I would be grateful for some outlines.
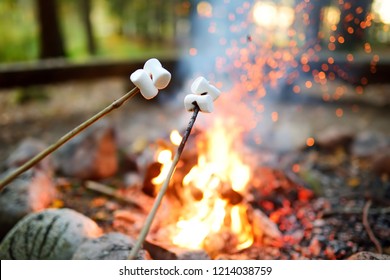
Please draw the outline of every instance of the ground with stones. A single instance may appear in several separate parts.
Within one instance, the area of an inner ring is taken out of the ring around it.
[[[390,254],[390,178],[390,135],[387,126],[390,113],[387,108],[365,104],[356,105],[348,103],[326,104],[318,103],[269,104],[269,111],[279,111],[279,122],[265,125],[260,132],[264,137],[263,146],[258,146],[248,140],[248,145],[259,155],[253,182],[250,187],[253,208],[262,210],[278,227],[283,236],[283,244],[264,244],[239,252],[219,255],[214,258],[228,259],[346,259],[359,252]],[[107,118],[106,126],[100,127],[92,138],[85,136],[86,142],[79,141],[76,149],[70,145],[65,159],[58,153],[49,161],[34,169],[32,176],[23,179],[33,187],[41,171],[48,178],[43,185],[52,194],[36,207],[38,201],[42,201],[40,196],[23,201],[24,209],[12,210],[16,219],[10,222],[2,218],[2,227],[7,223],[13,225],[29,212],[34,212],[47,207],[72,209],[93,220],[106,233],[112,232],[134,234],[142,224],[145,214],[136,215],[141,211],[128,201],[106,196],[87,188],[89,179],[111,186],[131,201],[133,192],[132,187],[137,187],[144,182],[143,175],[150,157],[147,153],[148,147],[159,139],[165,139],[171,130],[184,128],[190,116],[177,104],[172,101],[168,103],[159,100],[148,103],[136,98]],[[127,90],[121,81],[115,79],[101,82],[45,87],[52,97],[46,102],[36,101],[18,107],[12,102],[13,91],[0,94],[0,102],[6,110],[1,111],[0,159],[3,173],[22,163],[29,154],[53,142],[69,130],[110,103]],[[102,243],[108,253],[90,258],[104,258],[111,254],[124,258],[104,237]],[[15,151],[25,139],[31,137],[40,141],[32,143],[19,155]],[[114,237],[119,246],[131,246],[131,242],[124,237]],[[76,170],[74,161],[78,158],[86,161],[82,170]],[[317,140],[313,146],[307,147],[306,140],[309,136]],[[342,108],[344,113],[342,119],[334,113],[338,108]],[[0,212],[9,213],[5,203],[1,202]],[[21,191],[27,193],[35,193],[34,188]],[[365,258],[375,258],[376,255],[365,254]],[[160,258],[172,255],[160,252]],[[105,165],[111,168],[107,174],[100,170],[106,171]],[[193,253],[200,258],[203,253]],[[199,119],[199,129],[203,120]]]

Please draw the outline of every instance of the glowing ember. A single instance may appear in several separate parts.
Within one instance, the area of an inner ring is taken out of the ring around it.
[[[197,49],[195,48],[190,48],[189,50],[189,54],[192,56],[196,56],[197,54]]]
[[[212,17],[212,12],[213,8],[211,4],[209,2],[205,1],[202,1],[198,3],[197,7],[197,11],[200,16],[205,17]]]
[[[314,138],[310,137],[308,138],[307,138],[306,142],[307,146],[311,147],[314,146],[315,142]]]

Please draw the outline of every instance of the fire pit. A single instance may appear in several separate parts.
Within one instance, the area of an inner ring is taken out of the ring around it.
[[[182,169],[190,171],[181,174],[180,170],[171,185],[170,193],[173,199],[177,200],[176,204],[182,205],[170,214],[177,222],[163,227],[163,231],[167,231],[168,236],[174,245],[190,249],[204,249],[211,254],[233,251],[247,248],[254,243],[254,233],[249,222],[248,202],[244,201],[247,192],[246,188],[250,179],[250,168],[243,163],[238,154],[232,150],[233,140],[237,135],[227,133],[220,122],[205,135],[197,135],[197,159],[191,158],[182,161]],[[169,150],[165,149],[159,152],[159,159],[162,164],[162,171],[158,177],[151,179],[158,189],[159,178],[169,163]],[[190,162],[198,162],[191,167]],[[159,230],[155,236],[159,239]],[[161,157],[168,155],[167,160]],[[204,137],[208,139],[199,139]]]
[[[374,102],[364,94],[380,65],[380,55],[373,52],[370,44],[365,42],[363,52],[355,54],[344,48],[349,37],[356,44],[355,34],[359,39],[373,20],[366,6],[352,8],[352,2],[346,0],[339,14],[333,7],[302,1],[296,6],[272,3],[231,3],[227,0],[221,5],[200,1],[194,17],[207,32],[199,38],[195,36],[184,63],[187,70],[186,79],[198,72],[207,75],[224,93],[217,102],[215,116],[201,117],[187,144],[143,247],[155,259],[346,259],[357,253],[365,251],[389,254],[390,219],[389,138],[387,129],[389,114],[385,108],[373,107]],[[72,208],[92,218],[107,232],[120,232],[137,239],[155,198],[165,179],[182,136],[181,128],[167,135],[166,123],[168,111],[174,127],[183,127],[182,105],[178,111],[177,99],[153,105],[153,111],[139,110],[129,118],[128,112],[115,119],[119,136],[120,168],[112,177],[89,180],[66,177],[55,180],[61,197],[50,206]],[[317,12],[325,15],[324,30],[319,30],[312,17]],[[349,26],[340,25],[341,15],[357,20],[348,20]],[[305,23],[297,27],[299,14]],[[185,89],[176,95],[181,102]],[[356,58],[360,55],[365,59],[363,63]],[[362,71],[368,64],[369,74]],[[149,132],[153,137],[142,137]],[[136,117],[137,122],[128,123]],[[136,103],[141,108],[146,104]],[[339,21],[333,20],[337,14]]]
[[[228,139],[238,139],[236,134],[229,132],[218,121],[206,131],[197,130],[189,142],[176,171],[144,246],[155,259],[189,258],[203,258],[207,256],[216,259],[345,259],[357,252],[366,251],[388,250],[389,218],[388,196],[390,187],[386,178],[374,175],[369,167],[371,159],[365,158],[357,159],[353,154],[347,153],[342,143],[333,151],[316,146],[277,155],[265,149],[254,153],[234,150],[235,142]],[[180,137],[178,131],[173,131],[170,137],[162,139],[153,145],[154,161],[150,162],[142,184],[116,189],[109,188],[122,199],[99,196],[84,189],[65,186],[60,187],[64,195],[63,199],[65,206],[77,209],[95,219],[107,231],[119,231],[136,238],[152,205],[153,197],[160,186],[165,172]],[[110,180],[105,183],[116,187],[120,182]],[[90,189],[92,182],[87,182],[86,187]],[[218,141],[224,138],[223,145]],[[275,167],[275,156],[278,163]],[[78,201],[72,197],[80,197]]]

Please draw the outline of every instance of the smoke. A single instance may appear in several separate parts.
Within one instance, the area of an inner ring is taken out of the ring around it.
[[[369,1],[345,1],[351,5],[331,6],[331,1],[283,0],[266,1],[258,0],[239,1],[229,0],[209,1],[192,1],[191,28],[190,41],[182,58],[180,66],[186,83],[183,87],[188,89],[191,82],[198,76],[204,76],[212,83],[221,89],[224,94],[216,101],[214,113],[200,118],[201,125],[208,127],[214,123],[214,119],[221,119],[229,128],[238,128],[245,134],[245,138],[255,145],[263,145],[283,150],[296,146],[293,142],[305,143],[305,139],[311,136],[312,130],[306,122],[293,123],[295,111],[302,111],[301,104],[310,103],[309,111],[321,106],[322,102],[333,99],[338,100],[348,92],[361,94],[362,88],[358,83],[362,76],[349,64],[354,58],[352,53],[340,55],[336,51],[356,46],[369,51],[365,42],[361,40],[364,33],[360,26],[370,25],[367,16]],[[355,38],[348,33],[349,27],[341,19],[344,14],[348,15],[358,13],[351,23],[356,33]],[[336,38],[334,43],[329,43],[327,36]],[[351,14],[343,10],[350,6]],[[294,135],[298,129],[300,136]]]
[[[275,112],[269,103],[266,107],[264,104],[279,98],[281,91],[280,81],[285,84],[292,71],[287,68],[296,62],[289,46],[282,48],[279,44],[286,44],[290,39],[287,31],[292,23],[291,10],[282,10],[286,14],[279,19],[271,18],[268,26],[266,21],[261,21],[261,16],[270,17],[267,13],[267,7],[259,6],[257,1],[193,1],[191,20],[190,44],[185,48],[187,52],[181,59],[180,68],[187,82],[183,87],[188,89],[191,82],[198,76],[204,76],[213,84],[222,90],[222,94],[215,104],[215,112],[209,115],[200,117],[199,125],[209,128],[216,120],[222,120],[227,128],[245,134],[251,134],[252,143],[260,143],[265,130],[269,131],[275,121]],[[177,99],[182,99],[187,92],[183,92]],[[281,25],[274,20],[282,20]]]

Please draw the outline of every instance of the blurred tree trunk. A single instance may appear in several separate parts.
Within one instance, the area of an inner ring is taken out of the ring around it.
[[[94,35],[93,28],[90,16],[91,12],[91,1],[89,0],[81,0],[81,14],[83,23],[85,28],[86,34],[87,43],[88,51],[91,55],[96,54],[96,44],[94,39]]]
[[[326,6],[330,5],[331,0],[313,0],[309,1],[303,0],[295,0],[295,8],[299,11],[296,15],[296,19],[298,20],[298,24],[303,26],[303,30],[305,37],[305,47],[312,47],[320,42],[320,35],[321,25],[323,21],[323,11]]]
[[[64,44],[59,23],[58,12],[57,8],[58,8],[56,0],[36,0],[38,18],[40,33],[40,58],[44,59],[46,58],[61,57],[65,56],[65,51]]]

